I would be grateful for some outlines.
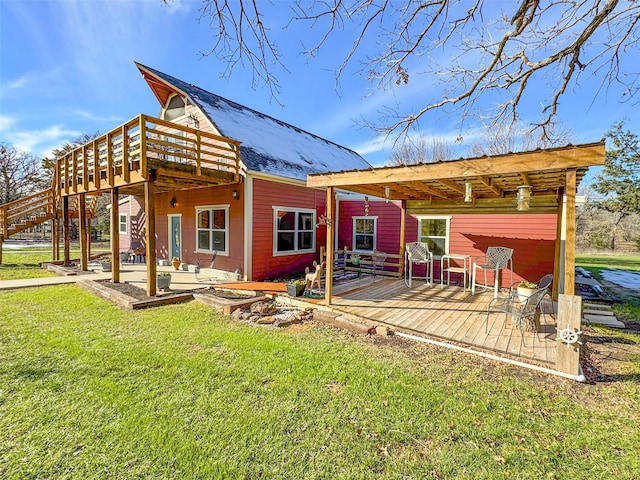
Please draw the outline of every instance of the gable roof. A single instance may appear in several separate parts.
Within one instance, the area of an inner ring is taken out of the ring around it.
[[[310,174],[357,169],[368,169],[372,167],[365,159],[353,151],[296,127],[166,74],[140,64],[136,63],[140,71],[159,101],[163,106],[172,91],[178,92],[188,97],[203,113],[220,133],[220,135],[240,141],[240,158],[248,170],[303,180]]]

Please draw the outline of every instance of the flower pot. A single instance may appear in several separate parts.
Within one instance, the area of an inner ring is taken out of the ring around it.
[[[101,262],[100,261],[103,272],[111,272],[112,270],[112,266],[111,262]]]
[[[174,260],[173,259],[172,264],[175,270],[179,270],[180,269],[181,261],[179,260]]]
[[[156,278],[156,284],[158,289],[160,289],[164,290],[169,289],[171,281],[171,276],[169,275],[157,275]]]
[[[287,284],[287,292],[289,296],[296,297],[300,296],[304,293],[305,287],[306,286],[303,282],[302,284]]]
[[[533,288],[526,287],[520,286],[517,287],[518,298],[521,303],[524,303],[533,293],[537,289]]]

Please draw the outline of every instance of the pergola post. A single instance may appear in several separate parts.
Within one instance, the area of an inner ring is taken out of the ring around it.
[[[559,295],[557,323],[557,332],[558,338],[576,338],[581,327],[582,307],[582,297],[575,295],[575,250],[576,228],[575,222],[576,196],[576,169],[568,169],[566,173],[566,182],[565,189],[566,203],[564,207],[564,236],[565,240],[564,249],[564,294]],[[556,359],[556,370],[578,376],[579,371],[580,349],[580,343],[559,342]],[[562,332],[570,332],[572,336],[564,336]]]
[[[87,233],[86,203],[86,195],[82,193],[79,194],[78,203],[79,237],[80,243],[80,270],[85,272],[88,268],[88,256]]]
[[[120,273],[119,244],[119,202],[118,204],[119,191],[118,187],[111,188],[111,210],[110,233],[111,244],[112,270],[112,283],[119,283]]]
[[[566,172],[566,181],[565,194],[566,198],[565,231],[564,272],[564,293],[568,295],[575,295],[575,252],[576,230],[576,171],[573,169]]]
[[[399,252],[399,275],[401,279],[404,275],[404,260],[406,244],[406,231],[406,200],[402,200],[401,203],[400,229],[400,236],[399,243],[400,241]]]
[[[557,211],[556,234],[556,238],[554,256],[554,264],[553,275],[554,275],[552,287],[552,299],[557,301],[560,287],[559,283],[560,277],[562,273],[561,268],[562,264],[561,257],[563,249],[562,247],[563,237],[564,195],[564,188],[560,188],[557,193]]]
[[[148,179],[144,184],[145,206],[146,228],[145,234],[146,246],[147,296],[156,296],[156,267],[155,216],[155,180],[156,174],[155,170],[150,170]]]
[[[332,298],[334,255],[335,246],[334,248],[335,208],[335,196],[334,187],[327,187],[327,214],[328,216],[326,238],[326,248],[325,285],[325,305],[331,305]]]

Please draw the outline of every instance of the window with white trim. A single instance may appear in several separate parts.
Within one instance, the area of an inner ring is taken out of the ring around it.
[[[418,241],[427,243],[430,251],[437,257],[449,252],[449,244],[450,224],[451,216],[427,216],[418,218],[419,222],[418,227]]]
[[[119,221],[118,230],[120,234],[127,234],[128,228],[127,229],[128,223],[128,215],[126,214],[119,214]]]
[[[196,207],[196,252],[214,253],[214,251],[220,254],[228,254],[228,243],[229,205],[221,205],[217,206],[210,206]]]
[[[274,207],[274,254],[278,255],[296,253],[306,253],[315,251],[315,234],[316,214],[315,210],[283,207]]]
[[[363,216],[356,217],[352,217],[353,221],[353,235],[352,240],[353,250],[358,251],[368,251],[373,252],[376,248],[377,217]]]

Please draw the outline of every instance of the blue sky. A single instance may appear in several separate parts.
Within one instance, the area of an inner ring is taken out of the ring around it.
[[[257,0],[267,13],[268,27],[280,49],[289,71],[275,70],[282,87],[276,102],[265,87],[252,88],[252,73],[249,69],[235,68],[231,81],[220,76],[226,67],[213,57],[202,56],[214,43],[207,21],[198,21],[201,2],[197,0],[176,0],[168,7],[159,0],[116,1],[68,0],[49,1],[29,0],[0,0],[0,139],[37,155],[46,155],[50,150],[83,133],[104,132],[141,113],[158,115],[159,105],[134,65],[136,61],[299,127],[357,151],[373,165],[382,165],[388,157],[391,146],[360,125],[358,119],[377,120],[382,109],[396,103],[406,106],[420,105],[437,94],[431,79],[414,76],[409,84],[394,91],[373,90],[367,80],[349,69],[337,89],[332,70],[338,67],[344,53],[349,46],[338,37],[313,60],[301,55],[301,42],[312,40],[307,26],[292,24],[287,29],[290,2]],[[632,103],[618,104],[619,93],[615,88],[603,91],[594,103],[591,98],[598,85],[587,78],[562,98],[560,121],[571,130],[574,144],[599,141],[614,122],[625,119],[627,127],[637,132],[640,124]],[[434,136],[452,140],[462,134],[465,141],[459,148],[464,149],[479,132],[479,125],[471,122],[460,127],[457,116],[435,113],[422,121],[420,133],[429,139]],[[523,111],[523,122],[536,122],[538,111]]]

